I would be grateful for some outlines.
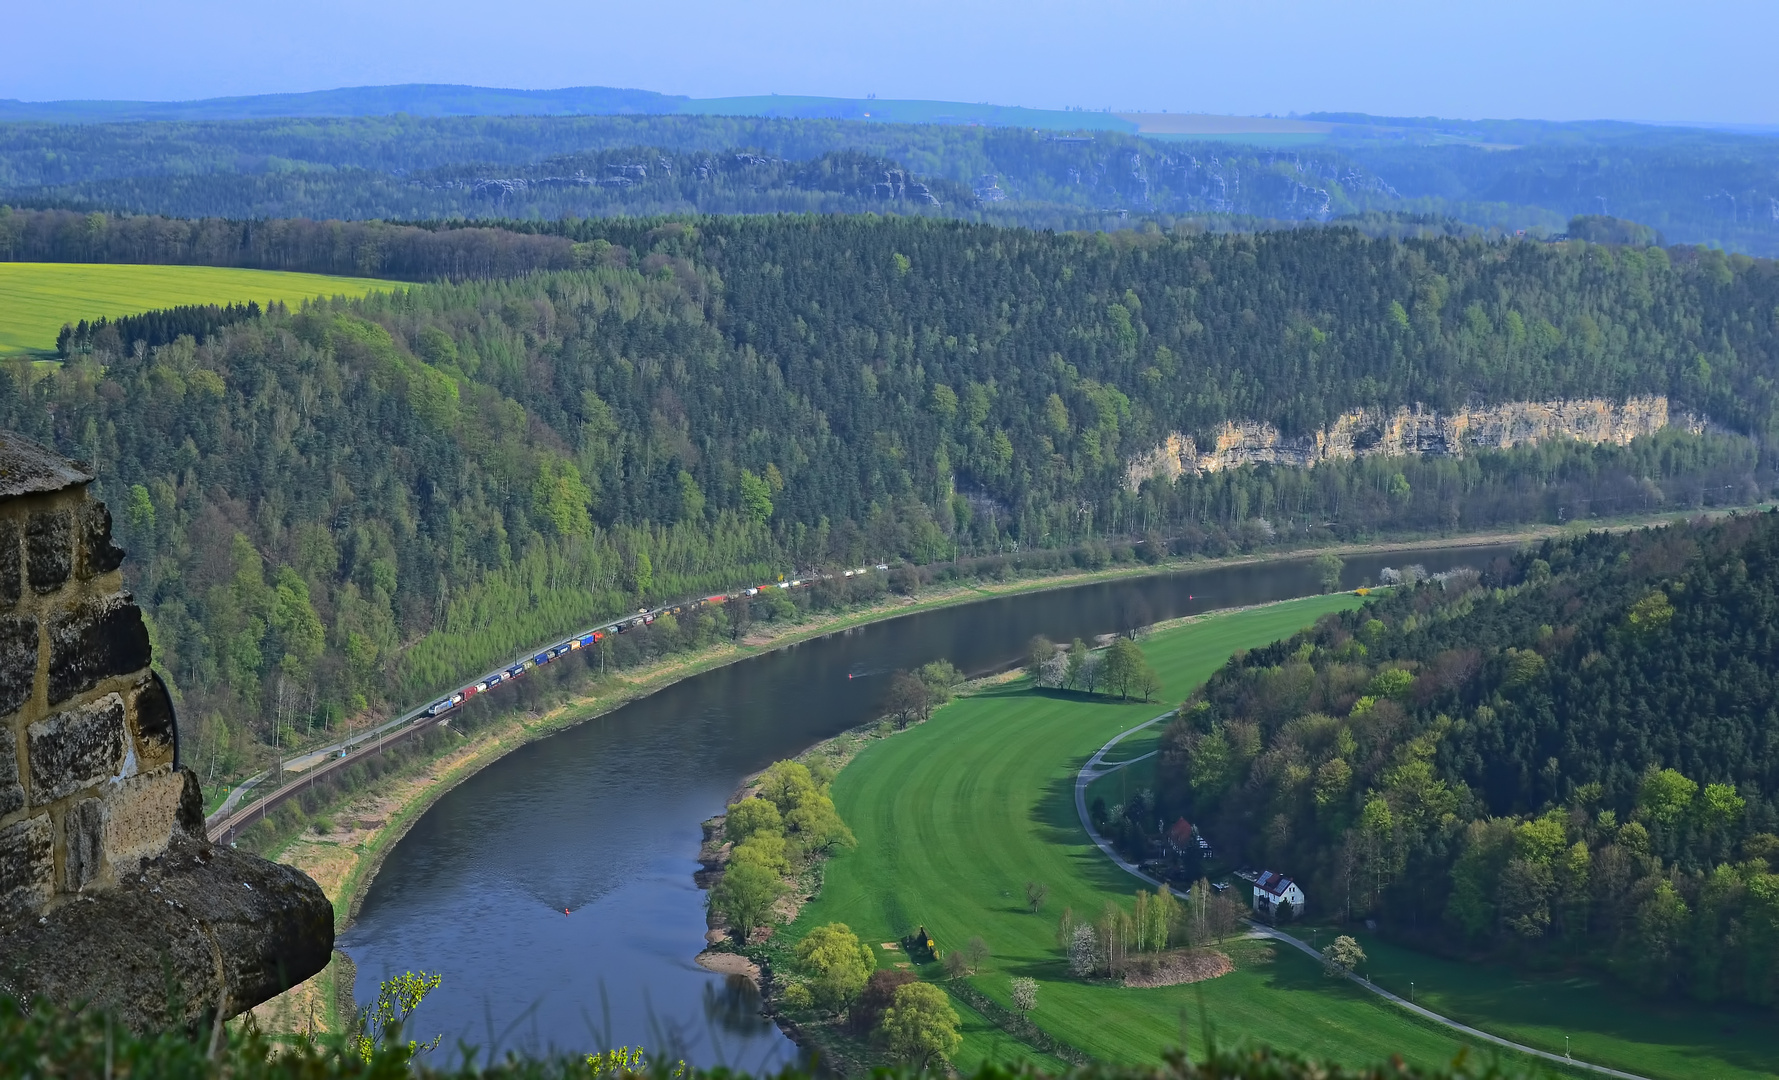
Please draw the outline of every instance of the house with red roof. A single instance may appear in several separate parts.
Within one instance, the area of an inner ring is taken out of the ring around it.
[[[1270,871],[1264,871],[1254,880],[1253,899],[1253,909],[1257,915],[1271,917],[1278,912],[1281,905],[1288,903],[1292,914],[1298,914],[1303,911],[1305,900],[1304,894],[1296,883],[1283,875]]]

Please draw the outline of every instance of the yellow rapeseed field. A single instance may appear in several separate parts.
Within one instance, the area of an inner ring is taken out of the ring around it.
[[[399,287],[395,282],[292,272],[197,266],[0,262],[0,353],[49,353],[63,324],[104,316],[111,318],[180,305],[282,301],[292,305],[317,296],[360,296],[375,290]]]

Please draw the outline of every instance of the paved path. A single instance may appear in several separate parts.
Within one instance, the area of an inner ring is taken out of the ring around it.
[[[1122,732],[1102,746],[1084,765],[1078,775],[1075,786],[1075,802],[1079,818],[1089,836],[1105,855],[1123,869],[1146,882],[1159,888],[1163,883],[1124,858],[1093,827],[1087,810],[1086,791],[1093,780],[1131,764],[1154,755],[1157,751],[1132,759],[1107,765],[1104,761],[1105,756],[1127,737],[1172,717],[1174,712],[1169,710],[1143,723]]]
[[[1086,790],[1093,780],[1154,755],[1157,751],[1124,761],[1108,764],[1103,760],[1111,750],[1128,737],[1172,716],[1170,711],[1120,733],[1101,747],[1082,767],[1075,783],[1075,802],[1079,818],[1090,839],[1120,868],[1149,884],[1160,888],[1163,883],[1124,858],[1094,828],[1087,811]],[[1639,1075],[1581,1061],[1518,1043],[1452,1020],[1421,1006],[1414,1004],[1354,973],[1348,973],[1347,978],[1363,988],[1419,1016],[1475,1039],[1554,1063],[1626,1080],[1648,1080]],[[1298,949],[1320,962],[1321,954],[1310,945],[1273,927],[1251,922],[1256,936],[1273,939]]]

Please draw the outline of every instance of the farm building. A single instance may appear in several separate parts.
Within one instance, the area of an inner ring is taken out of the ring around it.
[[[1270,916],[1276,913],[1282,904],[1289,903],[1291,913],[1295,914],[1303,912],[1305,900],[1304,895],[1296,883],[1280,874],[1264,870],[1254,881],[1253,900],[1253,910],[1259,915]]]

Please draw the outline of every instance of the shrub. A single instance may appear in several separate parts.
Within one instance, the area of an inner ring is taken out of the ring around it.
[[[856,1031],[863,1033],[871,1032],[876,1028],[883,1012],[893,1005],[895,993],[901,987],[917,980],[911,971],[895,969],[881,969],[872,973],[859,997],[852,1007],[850,1018]]]

